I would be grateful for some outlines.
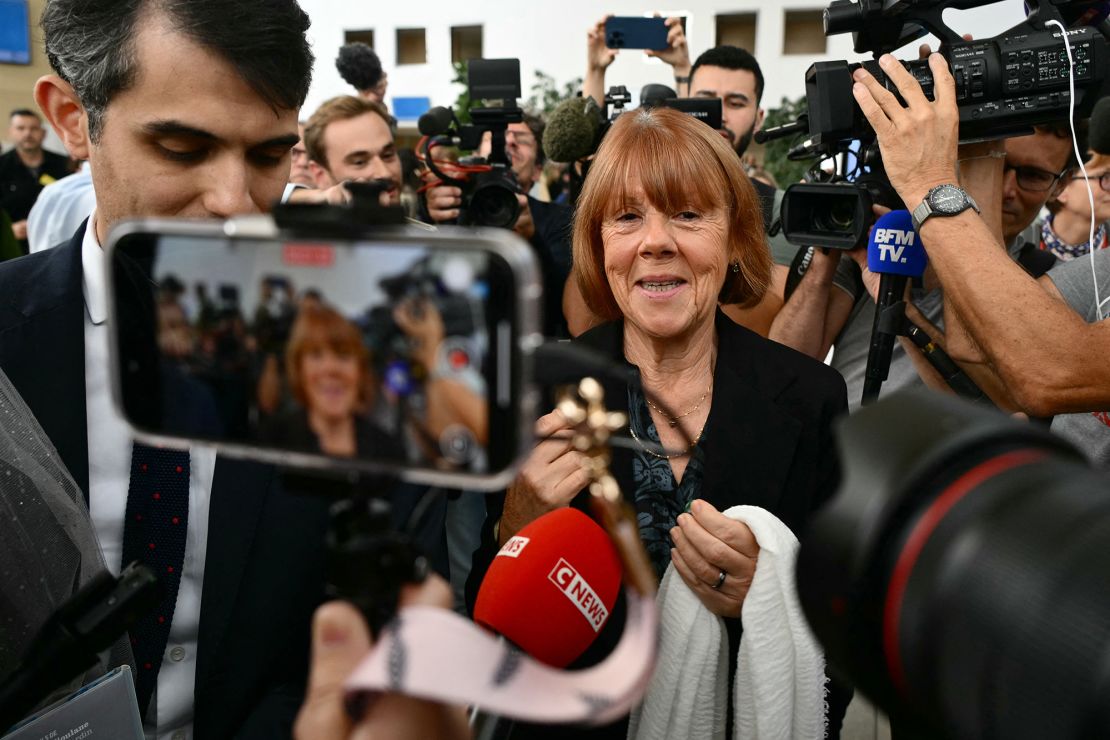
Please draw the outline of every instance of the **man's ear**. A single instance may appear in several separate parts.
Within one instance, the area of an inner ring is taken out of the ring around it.
[[[764,121],[765,113],[765,109],[759,108],[756,115],[754,124],[753,133],[760,131],[762,127]]]
[[[88,132],[87,114],[71,85],[56,75],[45,75],[37,81],[34,88],[34,97],[39,107],[65,146],[71,157],[78,160],[85,160],[89,158],[90,142]]]
[[[318,189],[325,189],[338,184],[328,170],[320,165],[314,160],[309,160],[309,168],[315,184]]]

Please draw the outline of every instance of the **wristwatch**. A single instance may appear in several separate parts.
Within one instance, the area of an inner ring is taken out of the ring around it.
[[[952,184],[942,184],[930,189],[920,205],[914,208],[911,215],[913,224],[915,229],[920,229],[923,222],[932,216],[954,216],[970,208],[974,209],[976,213],[980,213],[980,208],[971,196],[961,188]]]

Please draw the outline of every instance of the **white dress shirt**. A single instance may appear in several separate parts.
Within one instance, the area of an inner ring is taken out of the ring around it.
[[[90,513],[108,568],[117,575],[121,567],[124,521],[127,501],[132,444],[131,432],[111,401],[108,355],[107,302],[103,254],[94,229],[95,210],[85,233],[82,249],[84,299],[87,311],[84,331],[85,353],[85,386],[88,440]],[[189,508],[184,563],[170,632],[154,695],[155,712],[149,712],[145,729],[148,740],[184,740],[192,737],[192,730],[197,643],[206,550],[209,507],[216,454],[212,448],[193,445],[190,450]]]
[[[86,163],[81,171],[64,177],[44,188],[40,193],[27,218],[27,236],[30,252],[34,253],[68,242],[91,210],[95,208],[95,195],[92,182],[90,165]]]

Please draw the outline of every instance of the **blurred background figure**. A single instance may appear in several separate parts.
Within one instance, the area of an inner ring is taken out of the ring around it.
[[[305,145],[305,121],[298,121],[298,129],[299,141],[293,147],[291,151],[291,168],[289,182],[309,188],[314,188],[315,184],[309,164],[309,159]]]
[[[384,105],[388,82],[388,77],[377,54],[365,43],[355,42],[341,46],[336,61],[336,66],[342,78],[356,89],[359,96]]]
[[[1094,200],[1095,233],[1093,243],[1090,235],[1091,205],[1087,190],[1087,183],[1078,169],[1073,170],[1071,177],[1056,197],[1048,202],[1047,207],[1050,213],[1042,225],[1040,248],[1051,252],[1058,259],[1066,261],[1085,255],[1093,249],[1106,249],[1108,242],[1108,222],[1110,218],[1110,156],[1096,153],[1085,164]]]
[[[22,254],[27,254],[29,250],[27,238],[27,218],[39,194],[45,186],[69,175],[73,170],[68,157],[45,150],[42,146],[46,133],[39,115],[30,109],[15,109],[10,114],[8,138],[16,144],[13,149],[0,157],[0,209],[5,211],[11,223],[11,230],[18,242]]]

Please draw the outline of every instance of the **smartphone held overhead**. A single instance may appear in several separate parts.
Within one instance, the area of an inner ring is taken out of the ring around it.
[[[668,30],[663,17],[626,17],[614,16],[605,21],[605,41],[607,47],[615,49],[647,49],[659,51],[668,48]]]

